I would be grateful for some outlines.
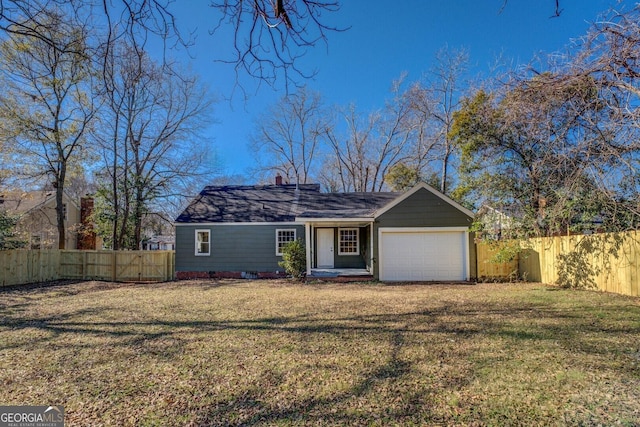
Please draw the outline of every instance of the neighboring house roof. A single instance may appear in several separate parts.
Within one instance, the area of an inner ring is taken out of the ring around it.
[[[516,207],[505,207],[497,209],[488,205],[483,205],[477,212],[475,218],[486,226],[496,228],[507,229],[516,227],[519,221],[521,221],[523,216],[520,209]]]
[[[174,244],[175,242],[175,236],[154,236],[145,241],[148,243],[169,244]]]
[[[38,206],[45,204],[49,198],[50,194],[46,192],[3,192],[0,196],[0,206],[8,212],[17,213],[24,213],[29,211]]]
[[[55,191],[32,191],[28,192],[12,191],[0,192],[0,208],[15,214],[25,214],[33,210],[41,208],[51,202],[55,203]],[[65,194],[66,202],[71,202],[75,208],[79,208],[73,200]]]
[[[496,208],[487,204],[483,204],[478,210],[476,214],[477,216],[492,215],[498,215],[505,218],[520,218],[524,216],[521,209],[515,206],[505,206],[500,208]]]
[[[298,218],[333,218],[337,219],[373,217],[376,211],[397,198],[400,193],[321,193],[319,184],[311,184],[295,185],[288,184],[284,185],[248,186],[208,186],[197,196],[176,220],[177,223],[197,223],[222,222],[233,223],[256,222],[293,222]]]

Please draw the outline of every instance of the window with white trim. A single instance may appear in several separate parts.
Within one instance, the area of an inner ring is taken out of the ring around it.
[[[195,256],[210,256],[210,251],[211,235],[210,230],[195,230]]]
[[[359,228],[340,228],[339,231],[339,255],[359,255]]]
[[[276,229],[276,256],[282,256],[284,246],[288,243],[296,240],[296,229]]]

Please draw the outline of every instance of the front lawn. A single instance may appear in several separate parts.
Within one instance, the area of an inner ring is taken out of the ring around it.
[[[427,285],[333,284],[298,285],[284,281],[188,281],[141,285],[90,282],[0,291],[0,405],[64,405],[66,426],[213,425],[374,425],[636,425],[640,422],[640,299],[602,293],[562,290],[538,284]]]

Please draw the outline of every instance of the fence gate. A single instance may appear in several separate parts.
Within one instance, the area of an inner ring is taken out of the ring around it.
[[[172,264],[167,260],[172,259],[172,254],[165,251],[132,251],[130,252],[115,252],[115,276],[114,280],[121,281],[160,281],[169,280],[171,276],[167,277],[168,264]]]

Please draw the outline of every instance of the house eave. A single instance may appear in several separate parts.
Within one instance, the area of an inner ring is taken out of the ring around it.
[[[206,226],[269,226],[300,226],[304,225],[304,222],[297,222],[299,221],[291,222],[292,221],[284,222],[219,222],[210,222],[174,222],[174,226],[199,226],[197,227]]]
[[[370,223],[374,221],[374,218],[370,217],[348,218],[316,218],[296,217],[296,222],[303,223]]]
[[[42,193],[44,196],[39,202],[25,209],[20,207],[20,201],[15,208],[8,209],[11,213],[20,217],[21,218],[28,216],[35,212],[40,211],[46,208],[56,209],[56,191],[34,191],[32,192],[21,192],[21,198],[27,197],[31,197],[30,194]],[[68,193],[65,189],[63,192],[63,203],[67,203],[77,210],[81,210],[79,206]]]

